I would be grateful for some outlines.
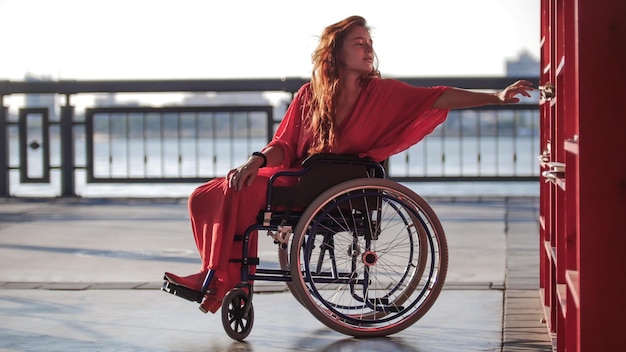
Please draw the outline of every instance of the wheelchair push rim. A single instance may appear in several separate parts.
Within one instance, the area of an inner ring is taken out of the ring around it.
[[[360,337],[384,336],[402,331],[416,322],[428,311],[437,298],[443,286],[447,269],[447,245],[442,227],[432,208],[419,196],[409,189],[395,182],[384,179],[363,178],[344,182],[324,192],[306,209],[299,221],[293,238],[290,253],[292,285],[301,301],[317,319],[332,329],[345,334]]]

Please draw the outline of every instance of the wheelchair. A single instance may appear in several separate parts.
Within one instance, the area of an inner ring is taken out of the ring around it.
[[[257,221],[242,234],[235,237],[235,241],[244,241],[241,257],[230,260],[241,263],[241,281],[223,299],[221,309],[222,324],[228,336],[241,342],[250,334],[254,322],[253,285],[255,281],[284,281],[295,299],[323,324],[340,333],[356,337],[380,337],[397,333],[414,324],[432,307],[444,285],[448,264],[448,251],[444,231],[435,213],[423,198],[404,186],[385,178],[385,166],[370,159],[347,155],[318,154],[304,160],[302,170],[279,172],[270,178],[267,193],[266,207],[258,214]],[[248,244],[253,231],[266,231],[278,246],[279,270],[259,267],[259,258],[249,257]],[[209,270],[202,292],[193,291],[165,280],[162,290],[201,304],[213,274]],[[297,180],[292,187],[280,187],[272,185],[278,177],[292,177]]]

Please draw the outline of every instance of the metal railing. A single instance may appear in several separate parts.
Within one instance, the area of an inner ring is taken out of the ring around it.
[[[155,106],[141,103],[135,106],[108,101],[107,106],[96,102],[87,103],[80,109],[73,101],[92,94],[153,93],[205,93],[284,92],[287,100],[308,80],[299,78],[286,79],[206,80],[68,81],[0,82],[0,197],[12,196],[11,184],[48,184],[58,180],[60,196],[77,196],[76,178],[84,175],[86,184],[137,184],[202,182],[224,174],[227,170],[243,162],[252,151],[262,148],[270,139],[284,111],[282,102],[238,105],[221,103]],[[389,177],[400,182],[429,181],[537,181],[539,171],[534,160],[538,150],[539,111],[536,103],[451,111],[447,121],[421,142],[404,152],[389,158]],[[443,85],[480,89],[496,89],[506,86],[517,78],[398,78],[417,87]],[[54,100],[64,96],[63,105],[58,108],[41,100],[33,102],[28,96],[47,94]],[[21,96],[25,102],[5,102]]]

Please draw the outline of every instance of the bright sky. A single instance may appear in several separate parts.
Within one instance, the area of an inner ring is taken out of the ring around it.
[[[0,31],[2,35],[0,57],[0,79],[22,80],[27,72],[57,79],[167,79],[178,78],[209,79],[214,78],[309,77],[311,69],[310,56],[324,27],[351,15],[360,15],[366,18],[373,31],[374,48],[379,58],[379,68],[385,76],[451,76],[504,75],[505,61],[516,57],[525,49],[535,58],[539,58],[540,0],[326,0],[306,1],[284,0],[104,0],[0,0]]]

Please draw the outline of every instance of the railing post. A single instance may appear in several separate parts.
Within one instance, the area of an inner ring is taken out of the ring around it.
[[[0,197],[9,197],[9,172],[8,157],[9,149],[7,124],[8,114],[8,109],[4,106],[3,99],[4,96],[0,95]]]
[[[274,119],[274,108],[273,106],[268,109],[266,125],[266,142],[269,143],[272,139],[274,135],[275,125],[273,124],[277,123]]]
[[[75,171],[74,148],[73,127],[74,107],[70,105],[70,95],[68,94],[65,99],[66,101],[65,106],[61,106],[60,125],[61,149],[61,168],[60,166],[61,174],[61,197],[72,197],[76,196],[75,187]]]

